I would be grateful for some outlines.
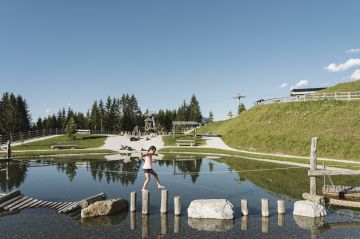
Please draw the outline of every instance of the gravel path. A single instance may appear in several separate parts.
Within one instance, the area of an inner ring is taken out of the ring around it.
[[[141,149],[146,149],[146,150],[151,146],[153,145],[158,149],[165,147],[162,138],[162,136],[145,136],[140,138],[140,140],[136,141],[130,141],[130,135],[125,135],[123,136],[110,136],[106,139],[105,144],[100,148],[105,149],[109,149],[115,151],[122,152],[120,149],[122,145],[125,145],[130,147],[136,151],[141,151]],[[145,140],[148,139],[150,140]]]

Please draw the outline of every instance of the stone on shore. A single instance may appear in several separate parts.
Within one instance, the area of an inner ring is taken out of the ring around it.
[[[223,219],[233,219],[234,217],[234,208],[233,206],[228,200],[224,199],[203,199],[199,200],[193,200],[190,204],[189,208],[187,209],[188,215],[188,217],[195,218],[202,218]]]
[[[110,200],[98,201],[81,210],[81,218],[95,217],[100,216],[110,215],[126,211],[128,208],[128,201],[124,199],[112,199]]]
[[[326,216],[327,214],[325,207],[319,204],[309,201],[301,200],[303,201],[296,201],[294,205],[294,208],[293,215],[309,217],[313,217],[313,218]]]

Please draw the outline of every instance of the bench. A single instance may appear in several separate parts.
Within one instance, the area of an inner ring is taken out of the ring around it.
[[[193,140],[176,140],[176,144],[178,147],[181,146],[195,146],[195,141]]]
[[[60,142],[56,144],[51,146],[51,149],[74,149],[78,148],[76,144],[71,142]]]
[[[79,134],[90,134],[91,133],[90,130],[86,130],[78,129],[77,132]]]

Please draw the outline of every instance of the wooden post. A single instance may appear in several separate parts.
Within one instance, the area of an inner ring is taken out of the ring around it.
[[[248,216],[248,200],[246,199],[242,199],[241,202],[241,207],[242,215],[244,216]]]
[[[310,170],[316,170],[317,168],[317,137],[313,137],[311,141],[310,159]],[[310,177],[310,194],[315,195],[317,194],[316,185],[316,177]]]
[[[149,191],[142,191],[142,214],[148,215],[146,214],[150,213],[148,212],[149,202],[150,195]]]
[[[10,139],[7,143],[7,158],[10,159],[11,159],[11,152],[12,154],[11,147],[11,141]]]
[[[176,216],[180,216],[181,214],[181,197],[179,196],[175,196],[174,199],[174,215]]]
[[[130,212],[130,229],[132,230],[136,230],[136,213],[134,212]]]
[[[266,198],[262,198],[261,201],[262,213],[262,217],[269,217],[269,200]]]
[[[165,214],[168,212],[168,190],[161,190],[161,204],[160,213]]]
[[[174,219],[174,233],[180,233],[181,223],[181,217],[179,216],[175,216]]]
[[[249,221],[248,220],[248,216],[243,216],[241,220],[241,230],[246,231],[248,230],[248,225]]]
[[[278,214],[285,214],[285,201],[283,200],[278,200],[277,202],[278,210]]]
[[[135,212],[136,210],[136,192],[131,192],[130,197],[130,212]]]

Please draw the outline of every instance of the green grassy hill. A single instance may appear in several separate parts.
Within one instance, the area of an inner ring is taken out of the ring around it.
[[[346,101],[324,100],[325,101],[300,102],[254,106],[237,117],[229,120],[211,123],[206,125],[198,130],[199,133],[208,133],[219,134],[228,145],[234,148],[238,149],[261,152],[278,153],[282,153],[309,156],[311,138],[316,136],[319,137],[318,142],[318,156],[342,159],[356,159],[360,160],[360,101]],[[351,86],[355,83],[359,84],[360,82],[350,82]]]
[[[342,92],[347,92],[360,91],[360,80],[356,80],[356,81],[341,83],[334,86],[321,91],[318,92],[320,93],[325,93]]]

